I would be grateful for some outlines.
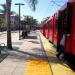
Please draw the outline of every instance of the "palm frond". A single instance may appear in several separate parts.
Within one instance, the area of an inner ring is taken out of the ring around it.
[[[28,0],[29,5],[33,10],[34,12],[36,10],[36,6],[38,2],[38,0]]]
[[[3,9],[6,9],[6,4],[3,4],[1,5]]]
[[[5,14],[6,12],[6,4],[2,4],[1,7],[2,5],[2,9],[0,9],[0,13],[1,13]],[[10,12],[11,16],[12,15],[16,13],[13,11]]]
[[[6,11],[2,9],[0,9],[0,13],[6,14],[5,13]]]

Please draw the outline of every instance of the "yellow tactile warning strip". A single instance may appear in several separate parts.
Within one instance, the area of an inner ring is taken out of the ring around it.
[[[40,35],[45,51],[47,56],[48,56],[49,63],[51,66],[51,70],[52,68],[53,75],[75,75],[75,72],[70,69],[69,66],[62,61],[57,59],[56,56],[56,51],[52,44],[48,42],[48,41],[42,34],[41,32]]]
[[[47,60],[42,60],[38,59],[40,60],[29,60],[26,70],[26,71],[25,75],[52,75],[49,64]]]

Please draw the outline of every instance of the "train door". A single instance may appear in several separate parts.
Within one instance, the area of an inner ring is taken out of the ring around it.
[[[46,28],[46,32],[45,30],[46,34],[46,38],[48,38],[48,22],[46,22],[46,27],[45,25]]]
[[[57,34],[58,36],[57,27],[57,14],[58,16],[57,12],[54,16],[54,26],[53,24],[54,30],[54,45],[57,46]]]
[[[45,37],[46,32],[45,34],[45,24],[43,24],[43,34]]]
[[[51,40],[52,38],[52,44],[54,40],[54,38],[53,40],[54,36],[54,30],[53,23],[54,21],[52,16],[52,22],[51,33],[51,38],[52,36]]]
[[[61,11],[58,12],[57,25],[57,31],[58,29],[57,34],[58,32],[57,39],[57,45],[59,45],[61,40],[62,34],[62,18]]]
[[[52,19],[50,19],[49,28],[49,41],[52,42],[53,42],[53,30]]]
[[[49,18],[48,27],[48,39],[49,41],[49,36],[50,28],[49,27],[50,23],[50,19]]]
[[[44,25],[45,34],[44,32],[45,36],[46,38],[47,36],[47,32],[48,28],[46,22]]]
[[[50,27],[49,29],[50,22],[50,19],[48,19],[47,22],[47,36],[46,36],[49,40],[49,31]]]
[[[40,25],[40,30],[43,35],[43,25]]]
[[[66,16],[65,20],[66,30],[65,28],[66,36],[65,47],[65,51],[66,53],[70,53],[72,46],[72,31],[71,33],[72,25],[71,27],[72,23],[72,7],[68,2],[67,4],[67,8],[65,12],[65,16]]]
[[[75,56],[75,2],[73,2],[72,5],[72,51],[71,51],[74,56]]]

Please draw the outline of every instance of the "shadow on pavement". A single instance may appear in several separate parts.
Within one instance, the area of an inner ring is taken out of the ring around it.
[[[30,42],[37,44],[41,44],[37,41],[27,41]]]
[[[10,56],[7,55],[2,55],[1,60],[0,58],[0,62],[1,62],[8,56],[7,60],[8,58],[10,60],[11,58],[13,62],[17,62],[21,61],[19,62],[23,61],[25,61],[23,62],[32,60],[36,61],[41,61],[42,59],[43,62],[47,61],[53,64],[60,64],[66,67],[68,67],[62,63],[64,63],[64,61],[58,60],[55,55],[53,55],[54,54],[50,52],[51,54],[51,55],[50,55],[47,57],[44,52],[44,51],[39,48],[35,48],[31,50],[35,50],[39,52],[39,54],[30,52],[25,52],[25,50],[23,51],[19,50],[19,47],[15,47],[11,50],[7,50],[7,51],[9,55]],[[26,51],[27,51],[27,50],[26,49]],[[39,63],[40,63],[41,62],[39,62]],[[48,52],[48,53],[49,53],[49,52]]]
[[[41,52],[38,54],[36,54],[34,53],[21,51],[17,48],[18,49],[15,49],[11,50],[9,54],[11,56],[8,58],[13,59],[15,59],[23,61],[31,59],[34,60],[38,60],[36,59],[43,60],[47,60],[47,62],[49,58],[51,60],[48,62],[59,64],[57,63],[61,64],[64,62],[60,62],[56,57],[57,56],[51,56],[53,55],[49,56],[48,55],[48,59],[47,57],[44,53],[43,51],[41,54]],[[32,50],[33,50],[33,49],[32,48]],[[37,51],[38,51],[38,50],[37,49]],[[40,51],[41,51],[41,50],[40,49]]]
[[[28,36],[23,39],[37,39],[37,36]]]
[[[17,49],[13,49],[10,54],[10,56],[15,56],[15,58],[19,57],[23,57],[25,61],[26,60],[29,60],[30,58],[35,59],[44,59],[42,60],[46,59],[46,56],[41,54],[37,54],[29,52],[26,52],[18,50],[17,51],[18,47]],[[14,59],[14,58],[13,57],[13,59]]]
[[[9,55],[7,51],[6,50],[6,46],[5,46],[1,48],[0,47],[1,52],[0,57],[0,63]]]
[[[0,57],[0,63],[9,55],[7,54],[1,54]]]

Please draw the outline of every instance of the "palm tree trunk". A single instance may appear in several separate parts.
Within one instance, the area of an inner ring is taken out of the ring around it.
[[[11,22],[10,20],[10,16],[11,4],[11,0],[6,0],[6,18],[7,30],[7,47],[8,49],[12,49],[11,36],[11,30],[10,26]]]

